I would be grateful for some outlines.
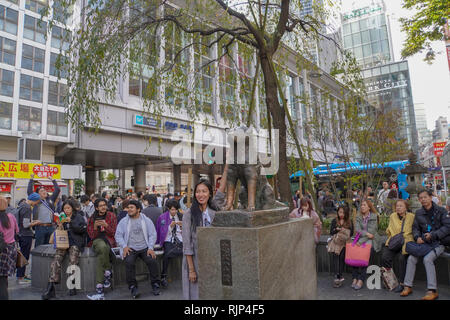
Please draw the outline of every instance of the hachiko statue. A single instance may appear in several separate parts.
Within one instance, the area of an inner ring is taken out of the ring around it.
[[[229,165],[227,175],[227,201],[225,209],[227,211],[232,209],[238,180],[241,182],[241,191],[239,195],[241,208],[249,211],[270,209],[275,207],[279,203],[275,199],[273,190],[264,175],[261,175],[261,165],[257,159],[257,149],[250,148],[250,141],[249,136],[255,136],[252,127],[248,128],[244,126],[230,131],[228,135],[230,146],[234,148],[234,162]],[[243,146],[238,144],[237,137],[245,138],[245,164],[238,164],[237,159],[238,147],[243,148]],[[257,162],[250,165],[249,161],[252,155]]]

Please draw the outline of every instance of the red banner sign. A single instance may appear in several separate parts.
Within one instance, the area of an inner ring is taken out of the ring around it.
[[[53,176],[58,174],[59,170],[57,167],[52,167],[41,165],[35,165],[33,168],[33,172],[37,177],[42,178],[49,178],[47,177],[53,178]]]
[[[434,155],[437,157],[442,157],[444,149],[446,145],[446,142],[439,142],[437,143],[433,143],[434,149]]]
[[[11,191],[11,184],[9,183],[0,183],[0,192],[10,193]]]

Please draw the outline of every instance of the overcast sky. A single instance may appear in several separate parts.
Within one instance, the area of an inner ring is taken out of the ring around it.
[[[428,129],[433,130],[435,126],[435,122],[439,116],[445,116],[450,122],[450,72],[445,49],[445,42],[441,41],[433,43],[433,49],[441,54],[436,54],[436,59],[432,65],[430,65],[423,61],[424,54],[418,54],[408,59],[410,71],[413,99],[415,103],[424,103],[427,110],[427,121]],[[388,15],[390,16],[391,30],[395,62],[401,60],[401,50],[405,35],[401,30],[399,18],[412,16],[412,12],[402,8],[402,0],[385,0]],[[342,0],[342,10],[347,11],[352,10],[352,5],[355,4],[356,8],[364,7],[364,5],[373,2],[369,0]]]

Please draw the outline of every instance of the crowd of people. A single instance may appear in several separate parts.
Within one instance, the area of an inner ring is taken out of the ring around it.
[[[178,193],[166,195],[135,193],[126,196],[112,197],[106,192],[89,196],[85,195],[78,198],[64,196],[59,199],[60,189],[57,182],[53,179],[54,191],[51,195],[42,187],[37,187],[35,193],[33,176],[29,181],[28,197],[20,201],[16,209],[11,205],[9,196],[0,198],[0,300],[8,299],[8,277],[15,275],[20,285],[31,282],[31,275],[25,275],[26,267],[16,268],[16,259],[19,251],[28,261],[34,240],[35,247],[46,244],[53,243],[56,230],[65,230],[68,235],[68,249],[57,248],[54,258],[51,264],[47,287],[41,296],[44,301],[56,297],[55,285],[61,281],[61,266],[66,254],[69,260],[69,265],[78,265],[80,256],[86,247],[91,247],[97,256],[95,292],[86,296],[92,300],[105,300],[105,289],[112,286],[112,263],[116,257],[114,250],[118,249],[125,265],[126,281],[132,298],[139,298],[138,284],[136,280],[136,262],[138,258],[144,261],[149,271],[151,287],[154,295],[160,295],[160,289],[168,286],[168,268],[170,259],[183,256],[182,277],[184,299],[198,299],[197,226],[207,227],[211,225],[215,211],[225,206],[225,190],[227,170],[227,165],[215,195],[211,183],[207,180],[202,180],[194,187],[191,207],[187,207],[187,194],[182,195]],[[156,261],[156,249],[162,250],[162,269]],[[72,296],[77,294],[77,289],[70,289],[68,293]]]
[[[55,230],[65,230],[68,235],[68,249],[57,248],[50,269],[47,287],[41,297],[45,300],[56,297],[55,285],[61,281],[61,265],[67,254],[70,265],[77,265],[80,257],[86,247],[91,247],[98,258],[96,266],[96,283],[92,293],[86,296],[92,300],[105,300],[105,290],[113,285],[113,261],[119,255],[125,264],[126,280],[132,299],[140,296],[136,279],[136,262],[139,257],[148,268],[152,294],[157,295],[168,286],[168,268],[170,259],[182,256],[182,276],[183,298],[195,300],[199,298],[198,279],[198,250],[197,227],[211,227],[217,210],[223,210],[226,200],[227,164],[216,193],[208,180],[201,180],[194,187],[191,207],[187,207],[187,195],[169,194],[163,197],[158,194],[134,193],[126,196],[112,197],[106,192],[89,196],[59,198],[60,191],[57,182],[53,180],[54,190],[51,196],[44,188],[38,187],[34,193],[34,179],[30,179],[27,198],[20,201],[16,209],[10,204],[10,197],[0,197],[0,299],[8,299],[8,276],[16,275],[18,283],[29,283],[30,275],[25,275],[26,267],[16,268],[18,250],[28,260],[34,240],[35,247],[53,242]],[[400,261],[398,278],[399,284],[394,290],[404,296],[411,295],[417,262],[422,256],[427,275],[428,290],[423,299],[432,300],[438,297],[436,275],[434,262],[450,243],[450,198],[447,199],[446,209],[434,201],[432,191],[424,189],[417,195],[423,207],[414,213],[410,212],[408,202],[396,197],[386,233],[389,239],[383,244],[378,233],[379,213],[372,201],[374,193],[371,189],[360,199],[355,220],[351,219],[351,209],[346,205],[340,204],[336,211],[336,217],[331,223],[328,250],[331,254],[336,275],[332,285],[337,288],[344,284],[344,269],[346,262],[346,244],[354,240],[359,245],[370,245],[370,255],[382,251],[382,266],[385,271],[392,271],[394,261]],[[294,199],[294,209],[290,214],[290,218],[309,218],[313,220],[313,232],[315,244],[319,243],[322,227],[322,223],[314,207],[310,193],[302,197],[297,193]],[[364,285],[368,267],[353,266],[351,287],[359,291]],[[380,199],[388,198],[393,189],[386,183],[376,196]],[[157,263],[156,250],[162,250],[162,267]],[[392,246],[399,236],[403,239],[400,246]],[[69,289],[69,295],[77,295],[76,289]],[[329,193],[324,193],[325,199],[330,199]]]
[[[438,298],[435,261],[444,251],[446,246],[450,246],[450,197],[446,202],[446,208],[439,206],[433,199],[433,192],[424,188],[417,194],[422,207],[414,213],[410,212],[408,202],[402,199],[397,199],[394,204],[395,211],[389,217],[389,223],[386,230],[387,240],[383,243],[378,232],[379,215],[371,200],[366,198],[362,200],[354,224],[351,219],[348,206],[339,206],[336,217],[331,223],[328,250],[332,255],[335,272],[333,287],[337,288],[342,286],[344,280],[343,271],[345,266],[346,244],[355,239],[358,245],[370,245],[370,259],[371,261],[375,252],[381,252],[381,260],[383,272],[393,273],[393,263],[398,257],[398,286],[392,289],[403,297],[411,295],[416,268],[419,258],[423,258],[427,279],[427,291],[422,300],[433,300]],[[353,267],[351,288],[359,290],[363,287],[367,272],[367,267]]]

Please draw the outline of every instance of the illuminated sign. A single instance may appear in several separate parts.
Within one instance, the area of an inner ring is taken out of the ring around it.
[[[161,129],[162,127],[163,122],[160,120],[150,117],[146,117],[139,115],[135,114],[133,120],[133,125],[136,126],[154,129]],[[164,122],[164,129],[168,131],[176,131],[174,130],[181,129],[186,130],[192,133],[193,129],[191,125],[176,122],[168,120]]]

